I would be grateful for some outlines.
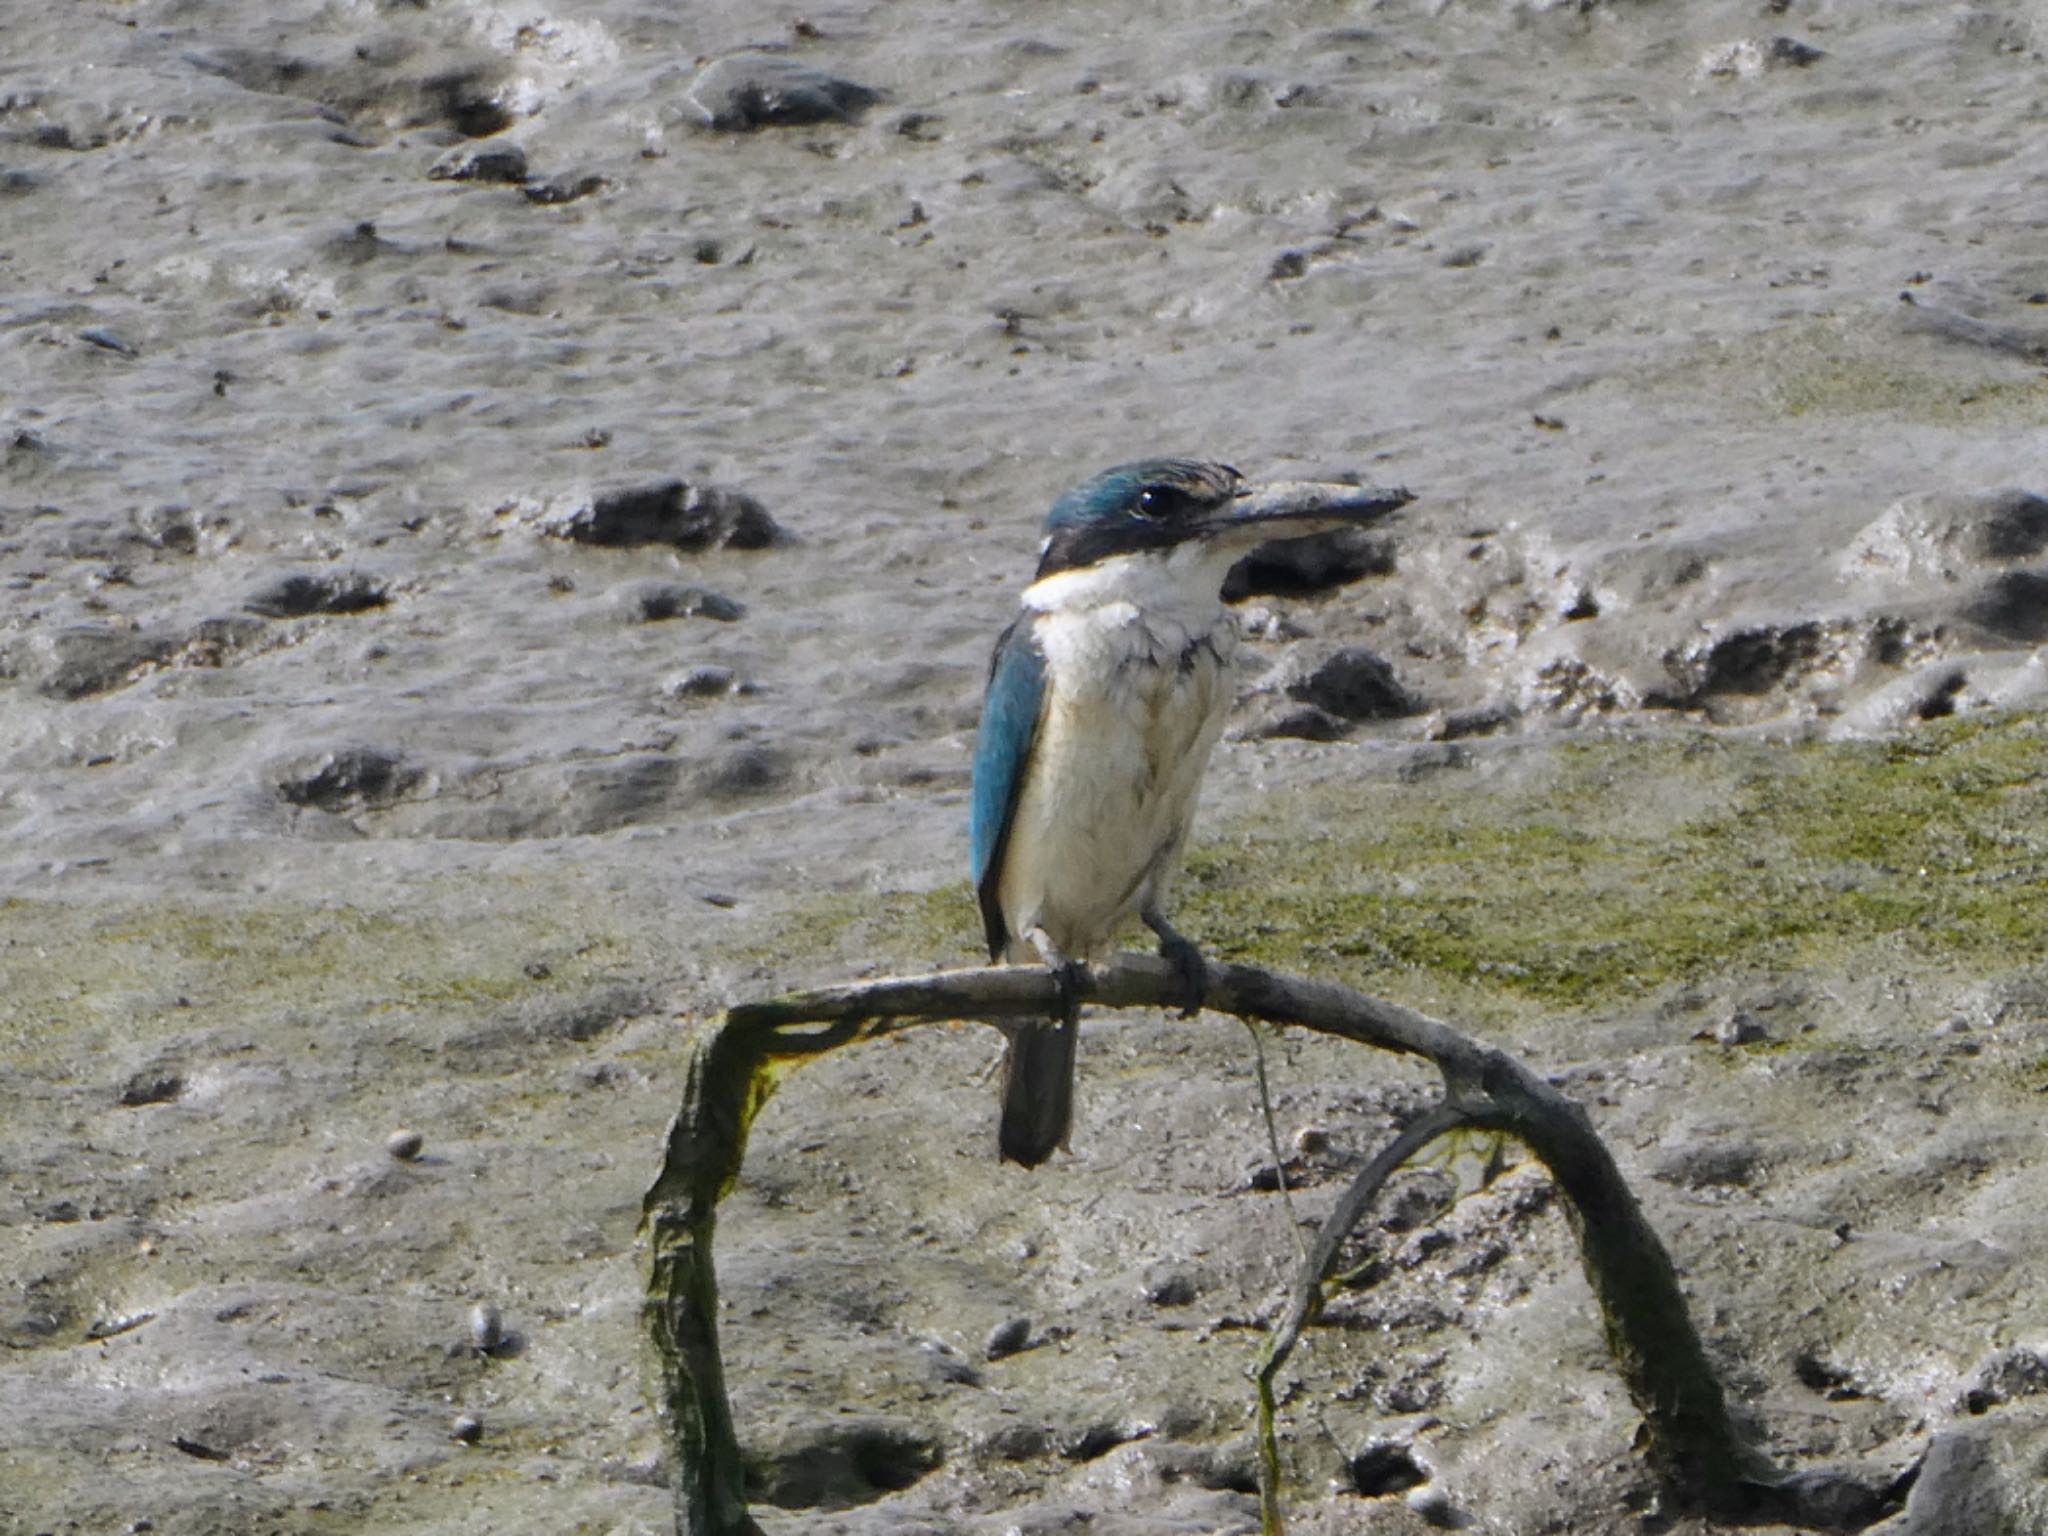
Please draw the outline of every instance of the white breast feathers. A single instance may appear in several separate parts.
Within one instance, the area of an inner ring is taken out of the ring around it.
[[[1160,902],[1190,820],[1201,779],[1231,703],[1238,639],[1235,624],[1217,595],[1222,573],[1189,569],[1152,555],[1121,558],[1047,578],[1026,592],[1035,635],[1046,656],[1047,696],[1008,841],[998,890],[1007,928],[1024,940],[1036,929],[1067,959],[1088,960],[1107,952],[1116,929],[1144,904]]]

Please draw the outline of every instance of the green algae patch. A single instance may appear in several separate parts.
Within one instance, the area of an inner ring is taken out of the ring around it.
[[[1381,778],[1322,783],[1254,813],[1191,854],[1181,907],[1187,922],[1217,956],[1314,973],[1403,997],[1456,995],[1470,1007],[1598,1007],[1735,970],[1838,964],[1872,943],[1904,944],[1922,961],[2009,968],[2016,944],[2048,925],[2048,867],[2042,857],[2048,739],[2037,717],[1932,724],[1905,741],[1780,743],[1704,736],[1617,737],[1583,742],[1493,771],[1444,769],[1415,784]]]
[[[11,978],[0,998],[0,1046],[19,1062],[47,1052],[75,1060],[79,1043],[102,1040],[134,1045],[236,1020],[306,1020],[343,1014],[359,1021],[403,1010],[473,1011],[576,986],[626,963],[645,960],[610,922],[589,923],[590,903],[554,899],[541,890],[515,905],[500,894],[483,922],[457,889],[431,903],[402,910],[380,910],[352,904],[153,902],[131,898],[105,903],[12,899],[0,905],[0,968]],[[567,912],[578,914],[575,928],[562,926]]]
[[[732,950],[736,965],[781,985],[798,966],[833,975],[875,961],[894,967],[969,965],[986,958],[974,895],[964,881],[924,891],[834,892],[804,901],[763,926],[761,936]]]
[[[1944,343],[1932,334],[1902,336],[1896,322],[1819,314],[1735,341],[1719,342],[1689,358],[1676,375],[1720,380],[1734,388],[1713,393],[1749,398],[1774,417],[1897,415],[1920,423],[1953,428],[2048,422],[2048,379],[2022,358],[1988,347]]]
[[[1358,747],[1363,774],[1329,777],[1275,796],[1213,831],[1189,851],[1176,902],[1180,926],[1216,957],[1321,976],[1416,1003],[1495,1015],[1613,1005],[1732,972],[1841,965],[1872,945],[1904,945],[1918,961],[2004,971],[2048,926],[2048,722],[2032,715],[1931,722],[1894,741],[1784,742],[1684,730],[1493,747],[1417,776],[1390,771],[1393,754]],[[863,956],[900,969],[970,963],[981,955],[972,893],[963,881],[921,893],[838,895],[793,910],[750,957],[773,968],[777,957]]]

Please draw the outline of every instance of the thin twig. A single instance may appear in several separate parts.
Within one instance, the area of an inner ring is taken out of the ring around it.
[[[1266,1129],[1278,1190],[1282,1198],[1289,1234],[1299,1262],[1306,1265],[1309,1255],[1300,1233],[1300,1223],[1289,1186],[1285,1160],[1281,1150],[1268,1081],[1263,1037],[1256,1022],[1243,1021],[1253,1044],[1255,1076],[1264,1125]]]
[[[1316,1318],[1324,1298],[1324,1284],[1344,1241],[1365,1216],[1389,1177],[1438,1137],[1467,1123],[1465,1111],[1447,1102],[1437,1104],[1402,1129],[1353,1180],[1319,1230],[1315,1243],[1304,1257],[1285,1315],[1269,1338],[1255,1376],[1257,1388],[1257,1432],[1261,1463],[1261,1525],[1264,1536],[1280,1536],[1283,1526],[1278,1496],[1279,1470],[1274,1379],[1291,1354],[1304,1328]]]

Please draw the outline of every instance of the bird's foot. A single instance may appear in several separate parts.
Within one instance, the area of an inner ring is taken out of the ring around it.
[[[1172,967],[1180,984],[1183,1017],[1192,1017],[1200,1011],[1206,992],[1207,965],[1197,945],[1176,930],[1157,912],[1148,912],[1140,915],[1158,939],[1158,952]]]
[[[1061,1019],[1070,1026],[1078,1021],[1082,994],[1091,986],[1092,978],[1086,962],[1062,959],[1050,966],[1058,998]]]

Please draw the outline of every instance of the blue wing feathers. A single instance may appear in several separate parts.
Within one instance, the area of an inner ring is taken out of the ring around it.
[[[970,810],[971,866],[992,959],[1000,959],[1010,939],[996,898],[1003,853],[1039,722],[1045,682],[1045,659],[1027,618],[1020,618],[1004,631],[995,647],[975,749]]]

